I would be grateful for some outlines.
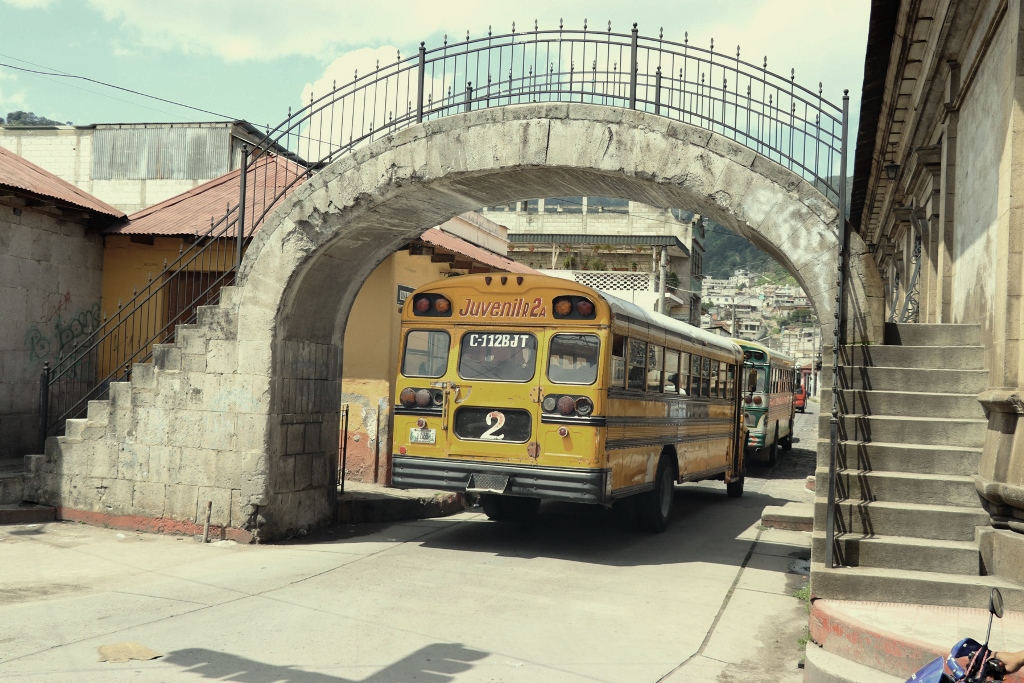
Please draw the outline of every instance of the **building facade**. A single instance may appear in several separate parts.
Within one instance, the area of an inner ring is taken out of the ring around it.
[[[163,201],[239,168],[243,143],[251,147],[263,137],[258,129],[244,121],[226,122],[97,124],[77,126],[0,126],[0,147],[6,148],[103,201],[129,214]]]

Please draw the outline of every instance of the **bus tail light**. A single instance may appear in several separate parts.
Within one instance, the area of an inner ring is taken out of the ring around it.
[[[761,405],[762,401],[762,400],[761,396],[757,395],[753,397],[753,403],[756,405]]]
[[[427,424],[426,420],[422,418],[419,418],[416,423],[417,428],[422,429],[426,428]]]
[[[429,406],[432,402],[431,392],[426,389],[420,389],[415,392],[415,402],[420,408]]]
[[[414,311],[419,315],[425,314],[430,308],[431,303],[428,297],[424,296],[419,296],[421,297],[417,297],[414,303]]]
[[[553,307],[554,312],[557,317],[566,317],[571,313],[573,308],[571,300],[566,297],[555,299]]]
[[[434,310],[440,314],[444,314],[450,311],[451,306],[450,302],[447,298],[442,296],[438,296],[434,301]]]
[[[585,297],[576,295],[563,295],[555,298],[552,303],[552,308],[555,318],[562,319],[574,319],[591,320],[595,318],[596,312],[594,303]]]
[[[575,401],[575,409],[578,414],[582,416],[587,416],[593,411],[594,405],[590,398],[582,397]]]
[[[570,415],[574,413],[576,409],[576,402],[569,396],[563,396],[558,399],[557,404],[558,411],[563,415]]]
[[[408,407],[412,407],[416,402],[416,392],[411,388],[406,388],[401,391],[399,399],[403,406]]]
[[[449,317],[452,315],[452,310],[451,301],[446,297],[440,294],[427,293],[429,294],[419,294],[415,296],[412,305],[413,311],[416,316]]]
[[[582,318],[589,318],[594,312],[594,307],[593,303],[586,299],[580,299],[576,304],[576,310]]]

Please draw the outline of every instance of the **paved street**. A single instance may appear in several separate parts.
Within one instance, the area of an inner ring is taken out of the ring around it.
[[[716,680],[799,681],[800,638],[807,618],[793,593],[805,580],[791,570],[796,559],[808,557],[808,533],[758,529],[762,507],[811,498],[802,485],[811,468],[814,414],[797,415],[799,444],[774,470],[752,465],[743,498],[729,500],[720,482],[678,487],[676,518],[666,534],[650,535],[633,530],[620,514],[570,505],[545,504],[537,527],[526,529],[489,522],[476,510],[441,519],[344,529],[273,546],[244,546],[225,541],[204,546],[190,539],[120,532],[70,523],[0,528],[4,578],[0,591],[0,680],[43,681],[231,680],[252,683],[338,683],[346,681],[659,681]],[[98,663],[98,646],[134,641],[165,655],[150,662]]]

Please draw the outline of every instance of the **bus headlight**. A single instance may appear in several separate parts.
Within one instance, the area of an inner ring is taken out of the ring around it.
[[[753,398],[753,403],[756,405],[761,405],[762,401],[762,400],[761,396],[757,395],[756,394]]]

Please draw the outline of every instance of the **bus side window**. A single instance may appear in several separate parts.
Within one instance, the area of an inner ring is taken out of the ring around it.
[[[690,386],[689,381],[691,358],[689,353],[683,352],[680,357],[679,388],[679,393],[682,395],[689,395],[690,391]]]
[[[719,361],[713,359],[710,364],[710,387],[708,395],[712,398],[719,398]]]
[[[735,398],[735,374],[736,366],[731,364],[727,366],[727,398],[731,400]]]
[[[664,351],[664,347],[652,344],[648,344],[648,362],[647,383],[646,390],[650,392],[661,392],[662,388]]]
[[[629,339],[629,364],[627,376],[627,389],[643,391],[645,388],[645,384],[647,369],[647,343],[639,340]]]
[[[664,393],[675,394],[679,392],[680,385],[679,376],[679,352],[672,349],[666,349],[665,356],[665,372]]]
[[[708,358],[703,358],[702,372],[701,393],[701,397],[710,397],[710,368],[711,360]]]
[[[729,393],[727,390],[727,370],[728,366],[725,362],[721,362],[719,366],[719,397],[724,399],[728,397]]]
[[[747,384],[746,393],[752,393],[756,390],[757,384],[757,371],[755,368],[751,367],[748,372]]]
[[[701,373],[702,357],[695,355],[692,356],[691,371],[691,375],[690,396],[697,397],[701,396],[700,388],[701,382]]]
[[[625,384],[625,354],[626,338],[622,335],[613,335],[612,340],[612,348],[611,387],[624,388]]]

